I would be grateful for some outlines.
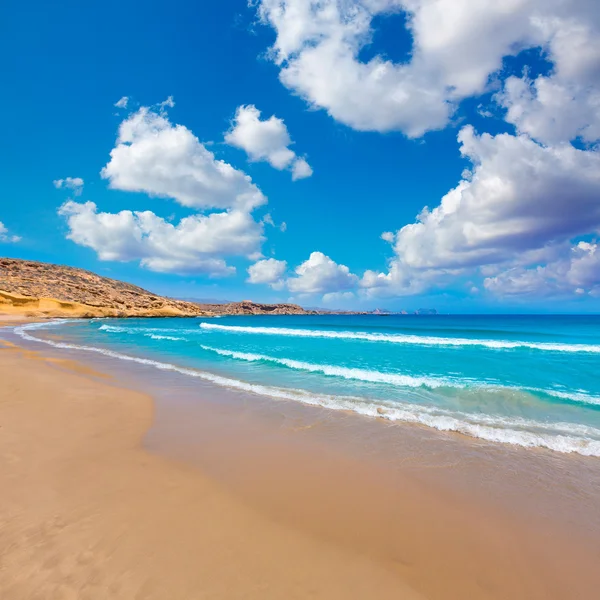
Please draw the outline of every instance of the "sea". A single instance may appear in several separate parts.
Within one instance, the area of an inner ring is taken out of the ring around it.
[[[255,396],[353,412],[367,418],[414,424],[503,444],[600,457],[600,316],[552,315],[305,315],[301,316],[225,316],[217,318],[176,318],[63,320],[17,326],[13,332],[29,342],[107,356],[156,368],[157,373],[169,371]]]

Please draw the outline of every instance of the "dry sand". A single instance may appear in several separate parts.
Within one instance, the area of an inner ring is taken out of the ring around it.
[[[148,396],[116,387],[113,382],[75,362],[46,357],[0,341],[0,596],[1,600],[46,599],[279,599],[480,599],[594,599],[599,579],[594,568],[599,557],[561,538],[542,536],[508,521],[488,519],[485,511],[474,510],[408,485],[404,494],[356,477],[351,461],[344,465],[345,484],[335,493],[322,491],[319,480],[301,478],[302,463],[289,464],[302,481],[303,489],[292,490],[287,503],[313,507],[296,521],[282,518],[268,505],[269,461],[264,462],[265,477],[256,480],[259,501],[249,502],[227,490],[195,468],[148,453],[140,444],[153,419],[153,404]],[[323,515],[336,515],[325,528]],[[354,486],[355,498],[347,498]]]
[[[150,455],[140,448],[141,438],[152,422],[152,400],[138,393],[120,390],[70,370],[69,366],[47,363],[34,353],[4,345],[0,353],[0,595],[3,600],[45,599],[93,599],[274,598],[420,598],[397,577],[369,559],[279,525],[249,509],[195,471]]]

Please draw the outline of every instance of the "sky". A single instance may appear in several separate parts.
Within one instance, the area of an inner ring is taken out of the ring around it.
[[[307,306],[365,310],[435,308],[446,313],[513,312],[596,312],[600,311],[600,10],[596,0],[320,0],[224,0],[220,2],[107,0],[97,3],[6,0],[0,9],[3,139],[0,160],[3,184],[0,194],[0,255],[77,266],[177,298],[295,302]]]

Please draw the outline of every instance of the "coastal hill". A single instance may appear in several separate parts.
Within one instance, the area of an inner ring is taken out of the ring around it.
[[[219,314],[311,314],[296,304],[263,305],[247,301],[220,305],[214,304],[206,305],[159,296],[134,285],[101,276],[82,269],[34,261],[6,258],[0,258],[0,314],[20,315],[31,317],[127,317],[212,316]]]
[[[273,304],[264,304],[253,302],[249,300],[244,300],[240,302],[233,302],[222,304],[198,304],[198,306],[212,314],[219,315],[262,315],[266,314],[279,315],[294,315],[317,314],[317,312],[312,310],[307,310],[296,304],[287,303]]]

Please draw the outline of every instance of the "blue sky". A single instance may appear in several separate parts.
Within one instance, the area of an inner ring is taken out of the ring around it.
[[[0,212],[0,254],[82,267],[172,296],[276,301],[349,308],[415,308],[432,305],[445,312],[597,311],[600,304],[600,247],[595,251],[600,221],[600,16],[592,1],[518,0],[500,11],[492,1],[365,0],[341,3],[336,0],[234,0],[201,4],[176,0],[169,3],[110,1],[95,6],[74,2],[4,3],[2,22],[4,182]]]

